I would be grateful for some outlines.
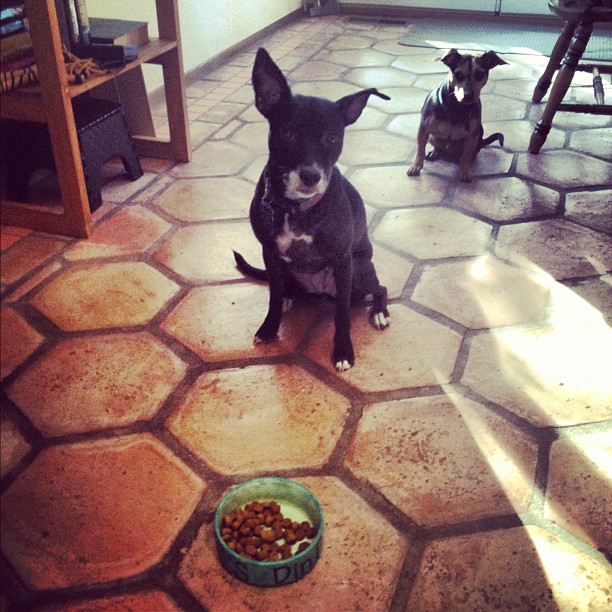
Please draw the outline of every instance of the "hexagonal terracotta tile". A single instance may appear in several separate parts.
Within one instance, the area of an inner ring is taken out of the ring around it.
[[[519,100],[514,100],[501,96],[489,93],[485,89],[481,95],[482,111],[482,118],[485,123],[499,118],[520,120],[525,116],[526,104]],[[487,131],[485,138],[489,132]]]
[[[413,269],[413,264],[405,259],[375,244],[373,248],[374,253],[373,260],[380,283],[387,288],[389,300],[400,297],[406,284],[407,280]]]
[[[361,36],[357,34],[341,34],[329,42],[327,46],[330,49],[335,50],[356,49],[354,50],[363,49],[367,49],[372,44],[372,40],[366,36]]]
[[[293,93],[297,94],[322,97],[334,101],[351,94],[355,93],[360,90],[358,87],[338,80],[332,80],[328,81],[306,81],[301,83],[297,83],[292,86]],[[373,95],[368,102],[369,106],[372,106],[372,101],[374,97]]]
[[[4,413],[4,409],[0,408],[0,475],[2,478],[14,468],[30,451],[31,447],[14,423]]]
[[[530,275],[501,262],[489,255],[484,255],[474,260],[450,262],[426,267],[412,295],[413,300],[441,313],[469,328],[477,329],[513,325],[520,323],[540,321],[544,318],[548,297],[548,284],[541,277]]]
[[[459,184],[452,203],[458,207],[496,221],[507,221],[517,219],[523,219],[555,213],[560,199],[559,193],[550,189],[513,177],[505,177],[482,181]]]
[[[609,399],[612,395],[612,379],[609,375],[609,365],[612,361],[612,330],[602,321],[580,320],[578,315],[572,321],[568,320],[563,324],[535,329],[507,329],[477,336],[471,340],[469,358],[461,381],[481,394],[539,427],[563,426],[608,420],[612,415]]]
[[[352,173],[350,179],[363,198],[368,204],[379,207],[417,206],[428,204],[440,204],[448,193],[449,183],[446,179],[436,176],[423,174],[418,181],[412,181],[407,177],[404,169],[399,169],[395,166],[383,166],[377,167],[361,168]]]
[[[212,141],[205,143],[193,152],[192,159],[189,163],[180,164],[171,169],[171,174],[177,178],[205,176],[228,176],[236,173],[250,161],[252,153],[237,145],[223,141]]]
[[[221,178],[198,178],[186,180],[176,180],[160,195],[154,201],[155,205],[174,218],[190,222],[216,220],[248,217],[249,206],[254,192],[254,184],[234,177],[223,177]]]
[[[390,97],[390,100],[384,100],[374,96],[370,97],[368,105],[390,115],[396,115],[404,113],[418,113],[420,112],[428,92],[424,90],[422,92],[418,89],[406,86],[404,87],[396,86],[398,87],[387,87],[381,91]]]
[[[528,149],[529,142],[534,130],[534,126],[533,122],[518,119],[497,121],[502,116],[500,115],[490,117],[484,127],[486,135],[496,132],[501,132],[504,136],[504,150],[523,153]],[[550,149],[557,148],[563,148],[566,138],[565,133],[553,127],[548,135],[546,143],[546,147]],[[530,87],[529,98],[532,92],[534,87]]]
[[[32,304],[59,327],[66,331],[108,328],[147,324],[179,289],[178,285],[153,268],[142,262],[117,262],[119,263],[89,264],[71,268],[59,274],[31,300]]]
[[[45,449],[2,495],[2,550],[25,584],[32,589],[49,589],[96,584],[139,574],[160,560],[195,508],[205,488],[204,482],[175,458],[159,441],[148,434],[55,446]]]
[[[601,128],[586,130],[577,130],[571,134],[570,147],[573,149],[601,157],[609,157],[609,152],[612,151],[612,127],[610,128]]]
[[[599,185],[608,185],[612,183],[612,164],[584,155],[570,151],[557,151],[553,153],[546,151],[546,143],[538,155],[523,153],[518,155],[517,175],[536,180],[554,187],[574,188]]]
[[[461,339],[457,333],[422,315],[402,305],[390,305],[390,327],[380,332],[372,327],[365,308],[355,308],[352,317],[351,334],[356,356],[355,367],[338,375],[331,362],[332,344],[334,326],[332,317],[328,317],[324,323],[316,329],[306,351],[307,355],[350,384],[364,391],[382,391],[410,387],[419,387],[449,382],[455,363]]]
[[[190,450],[218,472],[231,475],[250,474],[303,467],[319,467],[327,461],[340,436],[350,402],[295,365],[273,365],[269,366],[257,366],[206,373],[198,379],[167,421],[167,427]],[[274,432],[272,447],[262,442],[270,432]]]
[[[7,306],[0,309],[0,379],[4,378],[11,373],[43,344],[46,339],[25,320],[12,308]]]
[[[261,267],[261,247],[254,235],[249,222],[227,223],[192,225],[181,228],[155,251],[154,258],[184,278],[192,282],[212,282],[241,279],[245,277],[237,269],[232,250],[239,251],[251,264]]]
[[[407,159],[412,149],[412,143],[403,138],[381,131],[355,130],[346,132],[344,140],[344,149],[340,159],[341,163],[347,165],[364,165],[402,162]]]
[[[338,79],[340,75],[344,70],[335,63],[331,63],[327,61],[316,60],[312,60],[302,64],[296,69],[291,72],[290,76],[291,80],[297,82],[317,80],[333,80]]]
[[[423,208],[411,210],[399,210],[386,213],[374,234],[374,238],[400,251],[422,259],[433,259],[457,256],[483,255],[490,238],[491,228],[487,223],[466,216],[456,211],[443,208]]]
[[[385,88],[394,87],[406,87],[412,84],[415,79],[414,75],[409,74],[404,71],[392,67],[376,66],[374,67],[356,68],[349,71],[345,78],[346,80],[364,88],[376,87],[382,92]]]
[[[180,381],[186,370],[185,364],[147,331],[129,334],[98,335],[65,340],[57,344],[14,382],[8,390],[8,394],[44,436],[49,437],[123,426],[151,418]]]
[[[496,254],[520,263],[541,268],[553,275],[558,280],[602,274],[612,270],[612,238],[562,219],[549,220],[504,226],[500,229],[495,248]]]
[[[592,228],[605,231],[612,234],[612,210],[609,203],[612,202],[612,190],[608,189],[595,192],[579,192],[571,193],[566,195],[565,209],[565,216],[570,219],[575,220]]]
[[[327,61],[336,63],[343,66],[350,67],[362,67],[385,66],[391,65],[392,57],[387,54],[367,49],[361,51],[352,49],[350,50],[339,50],[331,52],[327,57]]]
[[[311,572],[304,578],[281,588],[259,588],[242,583],[225,572],[220,565],[215,550],[212,525],[204,525],[180,566],[179,578],[204,607],[212,612],[253,609],[262,610],[280,610],[288,606],[301,610],[356,610],[365,607],[370,610],[387,610],[408,548],[408,543],[384,518],[336,478],[330,477],[295,478],[309,488],[319,499],[324,511],[325,525],[321,557]],[[385,554],[368,554],[363,551],[380,551],[383,542]]]
[[[230,138],[231,142],[251,151],[256,154],[267,154],[268,150],[268,137],[269,127],[267,121],[259,121],[248,123],[241,127],[232,134]],[[251,195],[247,200],[247,204],[250,203]],[[254,190],[254,185],[251,189],[252,193]]]
[[[259,357],[292,353],[306,333],[314,318],[314,310],[303,304],[294,304],[292,311],[284,315],[277,342],[253,345],[253,339],[267,312],[269,292],[267,286],[260,284],[241,284],[219,287],[201,288],[193,289],[165,320],[162,325],[162,329],[190,349],[204,360],[215,362],[231,359]]]
[[[45,261],[58,253],[66,244],[66,240],[58,238],[54,238],[43,235],[33,234],[24,237],[5,252],[2,253],[2,265],[0,269],[0,277],[2,284],[9,285],[18,281]]]
[[[371,405],[365,409],[345,459],[346,466],[358,477],[369,482],[400,510],[419,525],[432,526],[524,512],[531,500],[537,453],[536,443],[518,432],[510,423],[488,411],[481,405],[455,393],[446,395],[417,398]]]
[[[140,254],[151,246],[170,228],[170,224],[145,208],[136,205],[119,210],[116,214],[96,225],[96,229],[91,238],[76,243],[66,251],[65,257],[70,260],[78,260],[104,257],[123,256]]]
[[[395,59],[392,64],[396,68],[405,71],[417,74],[434,74],[438,75],[437,81],[440,82],[449,71],[447,67],[441,62],[436,60],[441,56],[440,51],[430,48],[426,49],[422,48],[418,54],[412,53],[406,56],[402,56]],[[377,48],[381,45],[376,45],[375,48]]]
[[[420,563],[418,575],[405,611],[419,610],[471,612],[475,610],[540,610],[550,612],[561,610],[606,610],[610,604],[609,585],[612,577],[609,566],[602,560],[597,560],[571,546],[537,526],[526,527],[453,537],[432,542],[426,548]]]
[[[610,476],[612,463],[612,447],[609,432],[598,432],[557,440],[553,443],[550,454],[550,462],[544,516],[595,547],[612,555],[612,540],[610,536],[610,508],[612,508],[612,481]]]

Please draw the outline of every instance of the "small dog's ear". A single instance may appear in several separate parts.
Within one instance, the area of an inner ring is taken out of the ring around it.
[[[345,126],[351,125],[359,118],[369,99],[370,95],[375,95],[386,100],[390,100],[390,97],[381,93],[375,88],[371,88],[342,98],[336,102],[344,119]]]
[[[275,109],[281,105],[288,103],[291,98],[291,91],[286,79],[267,51],[263,48],[259,48],[257,52],[252,74],[252,82],[255,94],[255,103],[258,110],[268,119]]]
[[[441,61],[448,67],[452,70],[454,70],[463,56],[457,51],[459,50],[452,48],[454,49],[450,49],[448,53],[439,59]]]
[[[494,51],[488,51],[480,57],[479,61],[487,70],[491,70],[493,68],[497,66],[507,64],[507,62],[500,58]]]

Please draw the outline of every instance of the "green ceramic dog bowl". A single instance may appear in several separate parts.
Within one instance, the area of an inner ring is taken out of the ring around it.
[[[219,559],[224,568],[235,577],[248,584],[262,587],[287,585],[300,579],[312,570],[319,558],[322,547],[322,537],[324,522],[322,509],[317,499],[308,488],[290,479],[274,477],[264,477],[250,480],[238,485],[225,494],[217,507],[214,518],[214,529]],[[247,558],[234,551],[223,541],[221,531],[224,517],[254,501],[275,501],[280,505],[283,516],[297,522],[307,521],[317,530],[307,549],[284,560],[272,561],[260,561]]]

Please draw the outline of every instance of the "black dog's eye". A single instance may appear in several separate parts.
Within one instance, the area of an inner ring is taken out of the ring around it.
[[[477,81],[482,81],[485,77],[485,72],[482,70],[476,70],[474,73],[474,79]]]
[[[455,79],[458,81],[464,81],[466,77],[465,76],[462,72],[458,71],[454,73]]]
[[[332,132],[325,132],[327,133],[323,134],[322,141],[323,145],[327,147],[331,147],[337,143],[338,138],[336,134]]]

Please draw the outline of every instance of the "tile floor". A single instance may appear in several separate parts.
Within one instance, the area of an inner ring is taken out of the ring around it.
[[[445,73],[435,51],[398,45],[404,28],[351,22],[346,16],[297,21],[261,40],[289,75],[295,91],[336,98],[372,85],[392,96],[390,102],[373,99],[357,124],[348,129],[341,167],[360,190],[367,205],[378,271],[391,296],[391,328],[381,334],[370,327],[363,307],[354,308],[353,333],[358,363],[342,375],[330,366],[331,303],[314,298],[301,303],[286,318],[277,344],[253,347],[251,339],[266,310],[267,287],[243,278],[234,267],[232,247],[256,262],[261,256],[246,219],[253,186],[265,162],[266,125],[254,108],[249,79],[255,47],[190,85],[187,89],[194,153],[189,165],[144,159],[145,177],[130,183],[111,162],[93,238],[85,242],[11,227],[2,227],[2,610],[275,611],[609,610],[612,606],[611,538],[612,310],[611,120],[605,117],[561,113],[540,155],[526,153],[529,135],[543,108],[530,103],[530,92],[546,60],[532,56],[506,56],[510,65],[494,69],[483,96],[485,132],[504,131],[507,143],[481,151],[472,184],[458,183],[455,165],[429,162],[419,178],[406,177],[423,96]],[[213,549],[212,513],[223,492],[232,485],[261,474],[289,476],[309,486],[322,502],[326,519],[324,548],[318,565],[301,581],[276,589],[256,588],[235,580],[220,567]],[[590,88],[574,87],[571,96],[590,100]]]

